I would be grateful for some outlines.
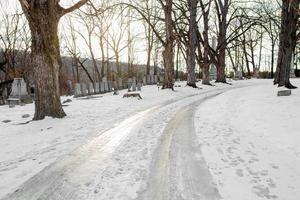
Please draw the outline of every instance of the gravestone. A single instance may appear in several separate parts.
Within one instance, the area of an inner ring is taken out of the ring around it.
[[[94,87],[93,83],[89,83],[88,86],[88,95],[90,95],[94,94]]]
[[[154,75],[154,84],[157,84],[158,80],[158,76],[156,75]]]
[[[74,96],[76,97],[80,97],[82,95],[81,91],[81,87],[80,83],[76,83],[75,86],[75,92]]]
[[[107,84],[108,86],[108,92],[111,92],[113,87],[112,86],[113,83],[110,81],[109,80]]]
[[[81,83],[81,92],[82,96],[84,96],[88,95],[87,86],[87,84],[83,83]]]
[[[292,94],[291,91],[292,90],[280,90],[282,91],[278,91],[277,96],[290,96]]]
[[[23,78],[15,78],[12,84],[12,87],[11,92],[9,97],[12,98],[18,98],[23,99],[30,98],[28,93],[27,90],[27,86]]]
[[[164,77],[160,75],[159,78],[159,82],[163,82],[164,81]]]
[[[118,87],[119,89],[123,89],[123,82],[122,78],[118,78]]]
[[[108,92],[109,90],[108,82],[106,77],[103,77],[102,82],[103,80],[104,86],[104,92]]]
[[[291,61],[290,74],[290,78],[296,78],[294,66],[294,54],[293,52]]]
[[[10,107],[14,107],[15,105],[19,105],[25,102],[26,103],[31,103],[32,101],[31,97],[30,96],[27,91],[27,86],[23,78],[15,78],[12,84],[12,87],[11,92],[8,99],[8,104],[9,102]]]
[[[136,81],[136,77],[133,77],[132,90],[132,91],[136,91],[137,90],[136,86],[137,88]]]
[[[153,84],[151,82],[151,75],[147,75],[147,84],[149,85]]]
[[[150,75],[150,82],[152,86],[155,82],[154,77],[154,76],[155,75]]]
[[[256,70],[255,71],[255,76],[258,80],[260,77],[259,75],[260,73],[258,69]]]
[[[137,90],[139,91],[143,90],[141,89],[142,87],[142,85],[143,84],[139,83],[137,85]]]
[[[215,65],[213,64],[210,65],[209,74],[209,79],[212,80],[216,80],[217,78],[217,69]]]
[[[100,92],[100,84],[101,83],[97,82],[95,84],[94,92],[95,94],[99,94]]]
[[[73,86],[72,81],[71,80],[67,80],[66,82],[67,88],[67,95],[70,96],[74,95]]]
[[[119,86],[117,81],[113,81],[112,84],[112,90],[114,91],[118,90]]]
[[[143,85],[147,85],[147,81],[146,83],[147,79],[146,81],[146,76],[144,76],[143,79]]]
[[[128,78],[127,87],[128,87],[128,91],[131,91],[131,89],[133,82],[132,78]]]
[[[106,83],[102,82],[100,84],[100,93],[105,93],[105,84]]]
[[[235,78],[239,80],[242,80],[243,79],[242,72],[243,71],[236,71]]]

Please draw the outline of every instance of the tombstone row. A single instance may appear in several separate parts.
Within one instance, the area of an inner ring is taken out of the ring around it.
[[[88,83],[76,83],[75,86],[74,96],[77,97],[85,96],[110,92],[113,90],[113,83],[109,81],[108,82],[104,82]]]

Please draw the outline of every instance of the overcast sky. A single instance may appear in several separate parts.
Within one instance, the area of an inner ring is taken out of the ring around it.
[[[135,55],[134,60],[135,63],[146,63],[145,41],[141,39],[145,35],[141,26],[136,24],[132,24],[131,29],[132,35],[136,35],[139,37],[135,37],[134,47],[135,51]],[[18,0],[0,0],[0,4],[2,5],[2,8],[5,8],[5,12],[11,13],[15,13],[16,9],[20,13],[22,12]],[[60,35],[69,35],[68,28],[67,23],[68,25],[68,17],[63,17],[60,22]],[[83,40],[78,35],[78,40],[77,42],[80,49],[81,55],[84,57],[89,57],[88,49]],[[95,36],[93,39],[93,47],[96,57],[100,59],[100,52],[97,38]],[[75,28],[79,31],[84,34],[86,32],[84,27],[74,20],[72,20]],[[127,47],[121,53],[121,61],[126,62],[128,57],[127,54]],[[64,7],[67,7],[73,4],[68,0],[61,0],[60,4]],[[111,32],[119,32],[119,27],[116,20],[113,24]],[[65,43],[64,39],[61,39],[61,44],[62,54],[66,54],[66,51],[64,49]],[[127,37],[125,32],[123,41],[120,47],[126,46]],[[110,49],[110,57],[113,57],[113,53]],[[78,1],[72,1],[77,2]]]
[[[145,41],[141,39],[137,39],[135,42],[134,52],[135,58],[135,63],[146,63]],[[21,9],[18,0],[0,0],[0,4],[1,4],[3,9],[4,7],[6,12],[14,13],[17,8],[21,14]],[[77,41],[82,57],[89,57],[88,50],[83,40],[78,35],[78,41]],[[139,24],[134,24],[131,26],[132,34],[137,35],[142,38],[145,35],[143,31],[143,27]],[[61,20],[60,27],[60,35],[69,35],[68,31],[67,21],[68,21],[66,16]],[[263,65],[270,60],[269,51],[267,51],[269,45],[264,45],[265,49],[263,51],[263,58],[262,63]],[[100,58],[100,52],[97,38],[95,37],[93,40],[93,46],[94,52],[97,58]],[[84,34],[85,32],[84,28],[77,22],[73,20],[74,25],[78,31]],[[61,0],[61,4],[64,8],[70,6],[71,0]],[[127,62],[127,48],[121,54],[121,61]],[[113,25],[112,31],[116,32],[120,31],[117,21]],[[65,43],[63,39],[61,39],[62,54],[66,55],[66,51],[64,49]],[[123,43],[121,46],[125,46],[127,41],[127,37],[125,32]],[[110,56],[112,56],[114,52],[110,51]],[[62,32],[66,32],[66,34],[62,34]],[[77,1],[72,1],[75,2]],[[134,37],[137,38],[139,37]]]

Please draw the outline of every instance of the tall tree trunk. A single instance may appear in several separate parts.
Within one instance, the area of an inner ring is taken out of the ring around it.
[[[196,19],[197,15],[197,5],[198,1],[196,0],[188,0],[188,5],[190,14],[189,23],[189,42],[187,50],[187,69],[188,73],[187,78],[187,85],[192,87],[197,88],[196,83],[195,69],[196,63],[196,55],[197,35],[197,23]]]
[[[166,38],[166,41],[164,45],[163,55],[164,65],[164,78],[163,89],[164,89],[168,88],[173,89],[173,84],[174,64],[174,49],[173,47],[175,38],[174,37],[173,29],[172,10],[172,0],[167,0],[164,2],[167,2],[163,6],[165,17]]]
[[[225,83],[226,83],[225,67],[227,66],[225,66],[226,60],[226,48],[224,48],[222,47],[219,51],[218,58],[217,73],[217,77],[216,82]]]
[[[250,78],[251,78],[251,71],[250,69],[248,55],[246,45],[246,41],[245,34],[243,34],[243,38],[242,43],[243,51],[245,59],[247,72],[247,77]]]
[[[296,40],[297,24],[299,17],[299,10],[298,12],[300,0],[296,0],[290,1],[284,0],[282,3],[281,26],[280,41],[279,48],[277,65],[277,69],[275,77],[274,84],[278,84],[278,86],[284,86],[292,89],[297,88],[290,83],[290,73],[292,58],[295,48],[296,44]]]
[[[271,50],[271,78],[274,78],[274,62],[275,58],[274,60],[275,52],[275,42],[272,41]]]
[[[209,17],[211,2],[207,5],[207,10],[203,0],[200,0],[200,4],[203,15],[203,22],[204,26],[203,37],[203,41],[204,51],[203,55],[202,74],[202,84],[205,85],[211,85],[209,78],[209,68],[211,64],[210,60],[209,59],[209,52],[211,51],[209,43],[208,30],[209,32]],[[201,55],[201,48],[202,47],[198,46],[198,54]],[[215,45],[213,48],[214,48],[215,51]]]
[[[62,108],[60,98],[59,75],[59,71],[61,63],[59,40],[57,33],[59,20],[59,16],[53,11],[49,11],[50,8],[37,4],[35,8],[32,12],[34,17],[28,18],[29,24],[31,30],[32,42],[31,50],[32,58],[32,63],[34,75],[35,83],[35,111],[34,120],[39,120],[43,119],[47,116],[58,118],[62,118],[66,115]]]
[[[217,77],[216,82],[226,83],[225,69],[226,65],[226,55],[227,41],[226,34],[228,25],[227,24],[227,17],[229,9],[229,0],[224,0],[224,2],[220,1],[214,1],[218,3],[217,7],[218,7],[220,12],[219,21],[219,27],[218,44],[218,48],[219,52],[217,56],[218,61],[217,68]]]
[[[250,46],[251,60],[252,65],[253,69],[254,77],[256,74],[256,69],[257,71],[255,61],[254,49],[254,45],[252,40],[251,39]]]
[[[34,120],[39,120],[43,119],[47,116],[57,118],[61,118],[66,115],[62,108],[60,97],[59,74],[61,63],[59,40],[57,32],[58,32],[58,25],[59,21],[62,16],[79,8],[87,2],[87,0],[81,0],[72,6],[66,9],[62,8],[59,4],[59,0],[31,0],[29,4],[27,0],[19,0],[26,17],[28,21],[31,33],[31,47],[32,61],[35,83],[35,113]]]
[[[179,78],[179,69],[180,55],[180,44],[177,45],[176,60],[176,67],[175,76],[175,80],[178,80]]]

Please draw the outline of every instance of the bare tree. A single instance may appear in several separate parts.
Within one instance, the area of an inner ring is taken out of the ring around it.
[[[61,63],[59,40],[57,32],[58,32],[58,23],[63,16],[77,9],[86,4],[88,0],[82,0],[68,8],[64,8],[59,4],[60,0],[19,0],[26,17],[28,21],[31,32],[32,41],[31,46],[32,61],[35,83],[35,113],[34,120],[39,120],[43,119],[47,116],[58,118],[62,118],[66,115],[62,108],[60,100],[59,77],[59,71]]]
[[[187,81],[187,85],[192,87],[197,88],[196,83],[195,69],[196,65],[196,55],[197,35],[197,8],[198,0],[188,0],[188,6],[190,15],[189,18],[189,45],[187,49],[187,68],[188,74]]]
[[[275,77],[274,84],[278,84],[278,86],[284,86],[291,89],[297,88],[290,83],[290,74],[292,59],[293,54],[294,54],[297,41],[297,31],[299,16],[299,8],[300,0],[293,0],[287,1],[283,0],[282,2],[281,23],[280,40],[278,56],[277,69]]]

